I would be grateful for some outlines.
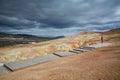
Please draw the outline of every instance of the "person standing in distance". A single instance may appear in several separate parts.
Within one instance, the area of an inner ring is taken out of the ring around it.
[[[105,42],[104,41],[103,35],[101,33],[101,43]]]

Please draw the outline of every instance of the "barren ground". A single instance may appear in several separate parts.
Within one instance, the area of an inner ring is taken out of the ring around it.
[[[14,72],[11,72],[7,74],[0,75],[0,80],[120,80],[120,29],[116,30],[112,30],[106,33],[104,33],[105,38],[106,42],[109,42],[114,44],[111,46],[99,48],[92,51],[86,52],[82,54],[78,54],[70,56],[64,57],[57,59],[53,60],[40,64],[29,67],[24,69],[18,70]]]
[[[61,58],[55,60],[49,61],[45,63],[37,65],[23,69],[13,72],[6,74],[0,76],[0,80],[120,80],[120,43],[117,43],[113,45],[108,47],[100,48],[97,49],[89,52],[87,52],[83,54],[78,54]]]

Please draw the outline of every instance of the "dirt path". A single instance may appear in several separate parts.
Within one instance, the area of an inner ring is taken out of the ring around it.
[[[83,54],[78,54],[54,60],[41,64],[37,65],[27,68],[10,73],[6,74],[0,76],[0,80],[120,80],[120,45],[118,44],[116,45],[103,48],[101,48],[88,52],[87,52]]]

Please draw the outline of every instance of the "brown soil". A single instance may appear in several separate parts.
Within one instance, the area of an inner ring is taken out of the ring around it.
[[[120,43],[115,43],[117,44],[107,47],[101,48],[88,52],[87,52],[83,54],[78,54],[70,56],[60,58],[55,60],[49,61],[45,63],[37,65],[23,69],[13,72],[6,74],[0,76],[0,80],[120,80]]]

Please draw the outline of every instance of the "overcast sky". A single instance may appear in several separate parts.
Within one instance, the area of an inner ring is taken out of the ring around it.
[[[120,0],[0,0],[0,32],[4,32],[18,34],[29,34],[41,36],[51,36],[49,37],[56,36],[68,36],[76,34],[81,32],[88,31],[104,31],[109,30],[115,28],[119,28],[120,26]]]

